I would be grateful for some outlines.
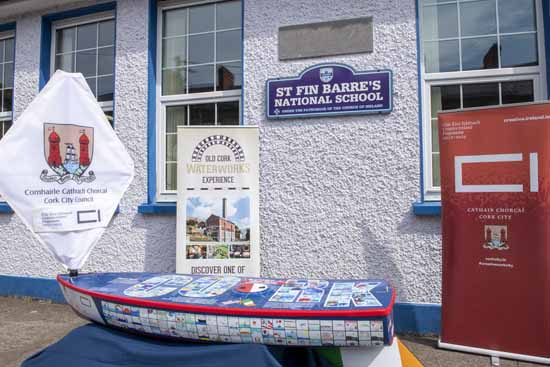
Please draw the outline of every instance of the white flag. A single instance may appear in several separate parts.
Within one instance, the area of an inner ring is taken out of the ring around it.
[[[134,167],[133,162],[112,128],[81,73],[57,72],[0,141],[0,194],[38,239],[68,269],[80,269],[112,218],[120,200],[133,178]]]

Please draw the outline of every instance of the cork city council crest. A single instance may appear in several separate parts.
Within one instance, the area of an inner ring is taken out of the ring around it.
[[[96,177],[93,171],[86,172],[92,162],[94,142],[94,128],[71,124],[60,124],[44,123],[44,151],[45,159],[50,169],[45,169],[41,172],[40,179],[45,182],[55,182],[62,184],[68,181],[72,180],[79,184],[85,182],[90,182],[94,181]]]
[[[482,248],[489,249],[505,250],[509,249],[508,240],[508,233],[506,225],[484,225],[485,241]]]

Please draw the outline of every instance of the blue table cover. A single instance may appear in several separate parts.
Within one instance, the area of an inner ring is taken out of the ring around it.
[[[315,366],[328,367],[332,365],[312,348],[284,347],[270,347],[258,344],[207,344],[175,342],[144,337],[131,334],[92,324],[88,324],[75,329],[59,341],[51,345],[27,359],[21,366],[26,367],[61,367],[68,366],[91,367],[113,367],[117,366],[134,367],[200,367],[204,366],[213,367],[249,366],[262,367],[274,367]]]

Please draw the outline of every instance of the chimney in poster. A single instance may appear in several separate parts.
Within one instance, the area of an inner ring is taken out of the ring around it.
[[[227,200],[228,199],[224,198],[222,200],[222,218],[226,218],[226,204]]]

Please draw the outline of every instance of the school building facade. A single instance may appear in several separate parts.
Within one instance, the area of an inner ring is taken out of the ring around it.
[[[544,0],[340,0],[257,0],[121,0],[113,1],[17,0],[0,2],[0,137],[9,129],[57,69],[82,73],[135,162],[136,177],[122,200],[119,210],[82,271],[175,271],[176,237],[176,128],[180,125],[257,125],[260,129],[260,223],[262,276],[350,278],[381,277],[390,280],[397,289],[398,307],[411,331],[437,331],[441,296],[441,218],[437,110],[534,101],[548,99],[548,69],[545,58],[550,42],[550,5]],[[266,116],[266,80],[274,78],[296,76],[311,66],[330,63],[347,65],[358,71],[389,69],[393,74],[393,110],[388,114],[271,119]],[[52,295],[55,275],[64,270],[41,247],[5,202],[0,204],[0,284],[4,294]],[[290,26],[325,30],[346,42],[335,52],[330,41],[311,37],[312,55],[300,55],[284,32]]]

